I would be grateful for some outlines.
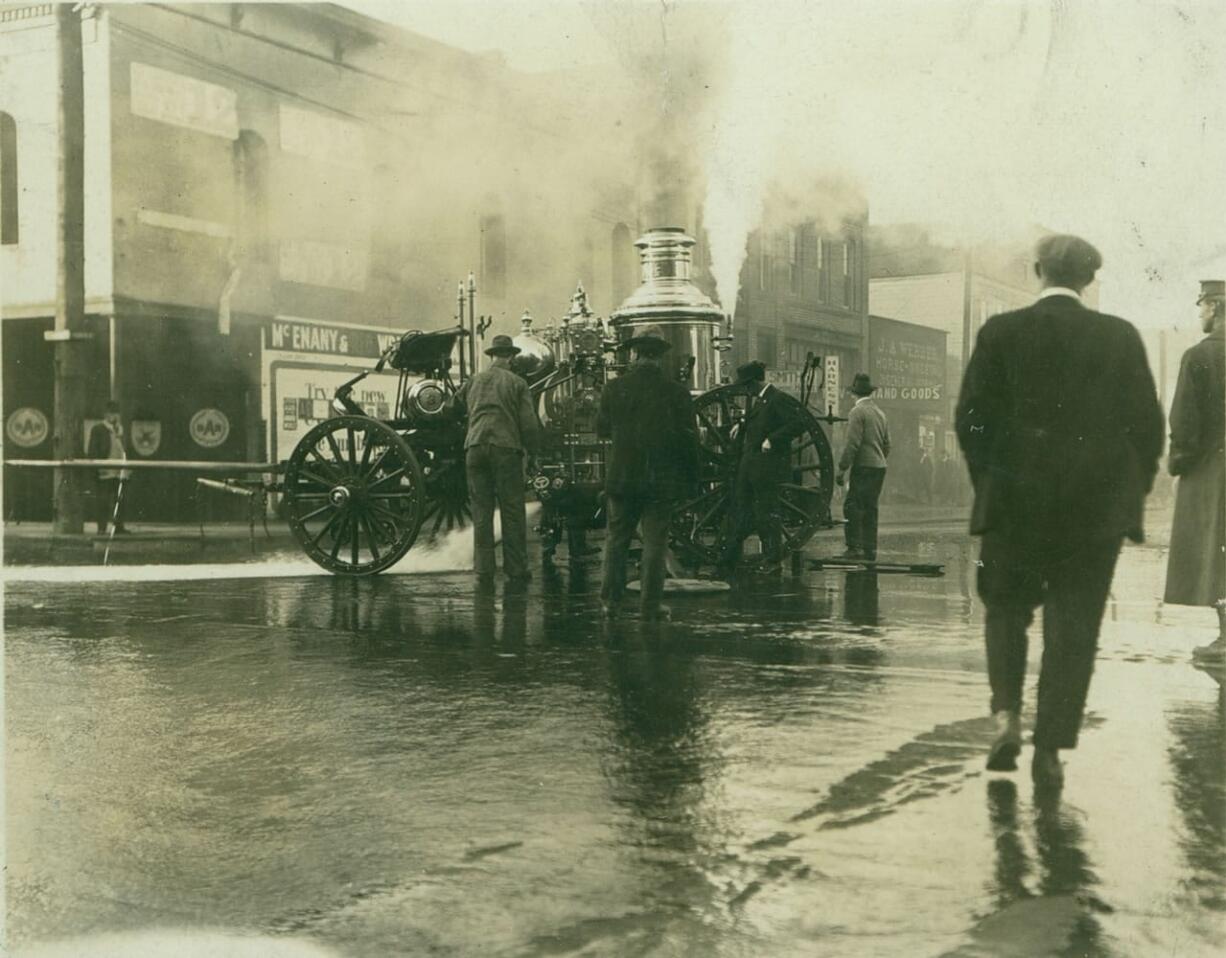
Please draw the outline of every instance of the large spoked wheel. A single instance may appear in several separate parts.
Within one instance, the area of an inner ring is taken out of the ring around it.
[[[349,575],[369,575],[385,570],[401,559],[413,544],[421,526],[425,502],[425,485],[419,463],[405,440],[385,423],[364,417],[346,416],[325,421],[312,428],[296,446],[286,466],[284,485],[289,524],[300,545],[312,560],[331,572]]]
[[[471,525],[471,509],[469,501],[464,452],[461,445],[454,455],[429,454],[426,481],[426,501],[423,514],[422,533],[431,540]]]
[[[695,400],[700,447],[701,492],[674,512],[669,537],[675,555],[691,567],[718,564],[732,530],[734,485],[740,457],[740,444],[731,435],[733,425],[744,421],[749,395],[746,386],[735,383],[706,392]],[[798,432],[792,442],[788,470],[780,486],[779,512],[785,551],[799,551],[818,529],[831,526],[830,506],[834,482],[834,463],[829,441],[818,419],[794,397],[783,394],[797,421]]]

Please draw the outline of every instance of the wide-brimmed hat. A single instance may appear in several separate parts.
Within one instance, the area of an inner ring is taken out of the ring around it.
[[[1200,283],[1201,289],[1197,301],[1197,306],[1206,301],[1226,299],[1226,280],[1202,280]]]
[[[878,388],[872,383],[869,375],[865,373],[857,373],[854,377],[851,385],[849,388],[852,393],[858,396],[866,396],[870,395]]]
[[[738,384],[765,381],[765,376],[766,366],[764,362],[755,360],[741,365],[737,370],[737,380]]]
[[[654,324],[650,324],[638,328],[635,335],[621,343],[621,347],[636,349],[642,352],[649,353],[654,352],[661,353],[669,349],[671,345],[667,339],[661,326]]]
[[[498,357],[501,356],[512,356],[520,353],[522,349],[514,344],[510,336],[500,334],[493,337],[491,345],[484,350],[486,355]]]

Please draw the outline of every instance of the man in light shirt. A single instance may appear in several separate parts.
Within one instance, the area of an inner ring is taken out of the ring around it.
[[[885,477],[887,459],[890,452],[890,438],[887,418],[884,413],[871,399],[876,388],[867,374],[857,373],[849,390],[858,397],[849,415],[846,441],[836,476],[837,485],[843,486],[848,471],[852,477],[844,500],[846,551],[841,558],[875,560],[877,551],[878,503]]]
[[[1139,333],[1128,321],[1086,308],[1080,297],[1103,263],[1099,251],[1079,237],[1053,234],[1038,243],[1034,270],[1043,287],[1037,303],[1020,310],[990,317],[980,331],[959,394],[955,424],[975,490],[970,532],[983,537],[976,583],[986,608],[985,631],[992,711],[998,731],[986,764],[991,771],[1014,770],[1021,745],[1020,713],[1026,664],[1027,630],[1036,608],[1042,605],[1044,646],[1039,683],[1032,772],[1036,787],[1059,788],[1064,778],[1057,750],[1075,748],[1095,659],[1100,624],[1123,538],[1141,542],[1144,498],[1151,489],[1163,443],[1164,419]]]

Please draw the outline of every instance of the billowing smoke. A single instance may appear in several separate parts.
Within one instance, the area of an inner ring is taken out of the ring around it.
[[[770,189],[839,176],[867,198],[874,222],[925,222],[954,242],[1028,242],[1037,226],[1084,235],[1104,252],[1103,304],[1145,325],[1169,325],[1175,315],[1192,318],[1190,305],[1199,273],[1226,268],[1226,193],[1215,188],[1226,153],[1226,60],[1220,54],[1226,11],[1220,4],[1156,4],[1139,0],[1040,4],[954,0],[919,3],[890,0],[853,4],[785,2],[736,6],[724,89],[716,107],[715,149],[705,158],[707,193],[705,217],[721,301],[730,306],[750,231],[768,221]],[[840,196],[852,201],[853,192],[827,191],[823,209],[797,210],[831,222]]]
[[[563,305],[575,278],[607,276],[608,232],[629,188],[639,197],[637,226],[698,226],[694,211],[700,207],[718,298],[732,311],[749,235],[759,227],[815,220],[831,231],[868,210],[873,223],[921,223],[951,242],[1027,242],[1037,227],[1082,234],[1104,253],[1102,304],[1152,328],[1193,321],[1195,280],[1226,271],[1226,192],[1217,188],[1226,149],[1226,61],[1219,49],[1226,32],[1226,5],[1211,2],[1155,3],[1150,0],[1054,0],[1049,4],[1003,0],[869,0],[854,4],[824,0],[633,3],[602,0],[577,6],[590,34],[584,41],[566,34],[573,62],[582,48],[590,67],[542,77],[540,96],[504,110],[490,75],[487,108],[468,116],[401,103],[406,138],[431,145],[430,159],[401,177],[422,203],[438,207],[424,222],[470,222],[496,201],[521,224],[507,274],[525,277],[506,298],[521,296],[537,309]],[[419,233],[421,276],[450,277],[478,251],[430,228]],[[526,117],[548,118],[549,170],[538,173],[540,146],[519,147]],[[555,4],[534,18],[531,37],[554,30]],[[606,278],[595,303],[602,311],[617,305]],[[560,110],[570,110],[569,135],[557,135]],[[409,7],[397,20],[413,28]]]

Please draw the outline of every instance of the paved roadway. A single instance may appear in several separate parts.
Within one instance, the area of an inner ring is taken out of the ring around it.
[[[1082,747],[1069,758],[1063,799],[1037,802],[1026,775],[991,776],[981,768],[989,727],[971,544],[957,533],[891,533],[882,551],[948,563],[940,579],[828,572],[747,584],[730,594],[674,601],[675,622],[656,628],[599,622],[594,571],[538,575],[527,591],[474,595],[457,548],[410,560],[395,574],[360,582],[318,575],[296,559],[226,567],[11,570],[5,597],[9,939],[19,955],[175,954],[328,955],[671,955],[732,956],[1215,955],[1226,945],[1226,746],[1221,685],[1189,664],[1189,649],[1213,636],[1211,613],[1160,608],[1161,549],[1126,550],[1113,591]],[[207,950],[234,934],[231,951]]]

